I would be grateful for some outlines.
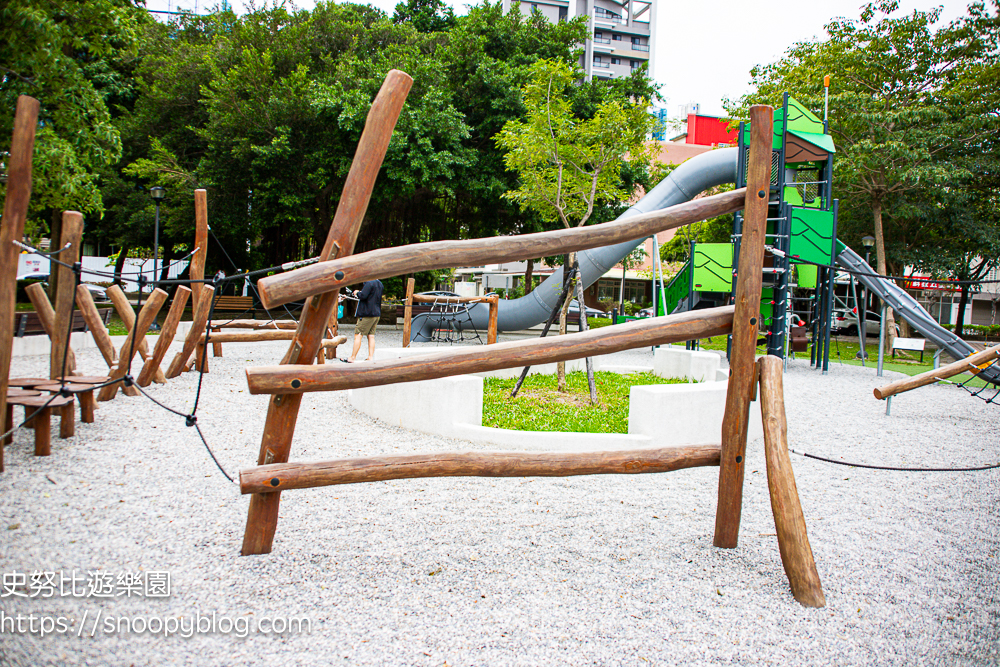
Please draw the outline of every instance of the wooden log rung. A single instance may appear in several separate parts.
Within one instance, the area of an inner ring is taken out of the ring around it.
[[[335,366],[287,365],[246,368],[250,394],[291,394],[320,391],[330,391],[432,379],[468,373],[483,372],[601,355],[635,348],[727,334],[732,330],[733,306],[724,306],[662,317],[638,320],[624,324],[551,338],[507,342],[486,347],[465,348],[383,361],[359,362],[355,364]]]
[[[720,445],[695,445],[682,447],[594,452],[458,452],[340,459],[331,461],[303,463],[283,463],[263,465],[241,471],[240,482],[242,494],[261,493],[335,485],[430,477],[557,477],[604,474],[636,474],[666,472],[688,468],[719,465]]]

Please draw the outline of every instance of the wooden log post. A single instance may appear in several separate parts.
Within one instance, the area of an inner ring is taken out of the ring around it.
[[[220,332],[221,330],[220,328],[216,328],[212,327],[211,330],[213,335],[212,337],[213,357],[223,357],[222,343],[220,341],[216,340],[214,334]]]
[[[767,476],[769,492],[781,559],[794,597],[804,606],[825,607],[825,598],[807,534],[806,525],[788,452],[787,427],[783,396],[782,361],[778,356],[764,356],[758,360]]]
[[[143,340],[148,330],[168,296],[166,292],[158,288],[153,291],[141,310],[137,321],[124,342],[119,353],[118,363],[109,376],[109,383],[101,388],[97,398],[99,402],[107,401],[113,399],[117,393],[119,382],[127,373],[133,357],[138,348],[137,340]]]
[[[198,343],[201,339],[207,324],[212,301],[214,297],[214,287],[205,285],[202,291],[203,297],[199,302],[193,313],[191,327],[186,336],[182,350],[175,355],[165,375],[169,378],[178,377],[185,369]],[[192,297],[196,290],[192,289]]]
[[[39,282],[26,287],[26,292],[34,307],[42,328],[49,337],[51,342],[56,327],[55,324],[56,318],[55,311],[49,300],[48,295],[44,287]],[[67,368],[75,368],[76,364],[75,355],[71,347],[68,352],[68,357]],[[65,335],[61,340],[65,340]]]
[[[489,317],[488,322],[487,345],[496,344],[497,343],[498,309],[499,297],[495,295],[489,298]]]
[[[369,280],[385,278],[412,272],[459,266],[474,266],[492,262],[516,261],[543,255],[550,256],[621,243],[739,210],[745,206],[745,190],[739,190],[697,199],[664,209],[598,225],[505,237],[430,242],[375,250],[326,262],[321,262],[262,279],[257,284],[264,308],[270,308]]]
[[[557,477],[604,474],[634,474],[666,472],[695,467],[718,465],[720,450],[719,445],[694,445],[670,448],[587,452],[446,452],[442,453],[342,459],[328,462],[271,464],[244,470],[239,474],[242,494],[401,479],[466,476],[491,477],[529,477],[542,476]]]
[[[369,361],[331,366],[287,365],[246,368],[250,393],[299,394],[303,392],[329,391],[415,381],[569,360],[612,353],[624,350],[727,334],[732,330],[734,306],[723,306],[661,317],[638,320],[625,324],[551,338],[522,340],[501,343],[485,348],[477,346],[387,360]]]
[[[84,285],[78,285],[76,291],[76,297],[77,305],[97,346],[105,360],[109,368],[115,364],[117,355],[107,329],[94,302],[91,292]]]
[[[7,408],[7,394],[16,318],[16,283],[19,249],[13,242],[22,242],[31,193],[33,152],[39,106],[39,102],[33,98],[21,95],[17,99],[8,163],[5,199],[3,214],[0,218],[0,434],[6,433],[11,427],[11,412]],[[0,473],[4,470],[3,448],[0,444]]]
[[[407,279],[406,298],[404,304],[403,347],[409,347],[410,343],[412,322],[412,314],[413,296],[415,285],[415,279],[411,277]]]
[[[146,387],[151,383],[155,370],[159,368],[161,363],[174,339],[179,322],[191,293],[190,288],[180,285],[175,292],[172,304],[160,332],[152,354],[146,361],[136,381],[140,387]]]
[[[372,105],[325,244],[320,256],[320,263],[352,254],[357,235],[364,217],[375,180],[380,169],[395,125],[413,81],[406,73],[391,69]],[[258,465],[287,462],[302,395],[271,397],[258,459]],[[297,336],[283,360],[286,364],[310,364],[317,354],[329,317],[337,302],[337,293],[328,293],[307,300],[301,315]],[[251,495],[245,534],[241,553],[245,555],[270,553],[276,527],[280,502],[280,492]]]
[[[106,328],[94,303],[92,293],[80,284],[77,288],[77,304],[109,369],[113,368],[117,362],[117,353]],[[138,389],[133,386],[121,386],[124,394],[131,397],[140,395]]]
[[[896,381],[873,390],[875,398],[882,400],[886,399],[896,394],[912,390],[964,372],[977,374],[1000,356],[1000,344],[971,355],[961,360],[942,367]]]
[[[72,374],[76,370],[75,357],[70,356],[69,340],[71,337],[70,324],[73,318],[76,280],[73,270],[53,262],[54,271],[57,275],[53,326],[50,336],[51,345],[50,362],[50,377],[54,379]],[[72,266],[80,259],[80,245],[83,229],[83,218],[81,213],[74,211],[65,211],[62,215],[61,235],[59,249],[65,248],[58,256],[59,261]]]
[[[111,285],[106,291],[126,329],[130,332],[133,330],[136,322],[136,316],[125,294],[118,285]],[[137,342],[136,346],[140,357],[145,361],[150,357],[147,342],[144,334]],[[167,381],[161,369],[157,368],[154,370],[153,381],[163,385]]]
[[[195,252],[191,259],[189,267],[189,276],[192,281],[200,281],[204,279],[204,273],[207,255],[208,236],[207,193],[206,189],[196,189],[194,193],[195,211]],[[192,292],[191,297],[192,309],[193,313],[198,310],[205,285],[199,282],[192,282],[190,286]]]
[[[773,110],[770,106],[756,105],[751,108],[751,140],[742,236],[740,245],[730,363],[730,372],[722,430],[722,456],[720,466],[714,545],[721,548],[733,548],[737,546],[741,514],[746,445],[750,404],[756,383],[756,367],[754,362],[759,323],[762,286],[762,273],[771,169]]]

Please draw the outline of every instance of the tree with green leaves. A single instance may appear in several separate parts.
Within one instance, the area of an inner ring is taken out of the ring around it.
[[[522,89],[527,113],[524,120],[510,120],[496,138],[497,145],[506,152],[505,165],[519,176],[519,187],[504,196],[524,208],[535,211],[545,220],[567,228],[584,226],[591,218],[599,201],[626,201],[633,193],[623,187],[621,175],[624,163],[647,168],[652,159],[651,148],[645,141],[656,120],[647,112],[649,100],[624,101],[609,95],[598,104],[592,118],[581,118],[574,113],[570,92],[581,75],[572,66],[557,61],[541,60],[532,67],[532,78]],[[581,325],[586,329],[582,285],[576,280],[575,289],[581,312]],[[563,304],[560,320],[560,334],[566,333],[567,298]],[[565,365],[560,363],[558,388],[565,391]],[[591,400],[597,400],[592,385]],[[592,373],[588,358],[588,376]],[[569,264],[577,266],[572,256]]]
[[[815,111],[823,110],[822,81],[825,74],[834,75],[829,99],[831,132],[837,145],[834,192],[841,197],[841,238],[873,232],[876,242],[877,271],[884,275],[901,275],[906,253],[889,254],[893,244],[893,206],[920,198],[922,191],[953,187],[965,180],[969,172],[955,157],[965,146],[978,144],[997,131],[995,110],[962,102],[974,77],[969,75],[997,58],[997,18],[989,14],[981,3],[970,5],[968,14],[949,25],[938,27],[941,8],[897,16],[898,1],[881,0],[863,7],[859,19],[837,19],[827,24],[827,40],[794,44],[778,62],[751,70],[753,92],[727,106],[733,117],[742,117],[752,103],[779,104],[782,92],[789,91]],[[888,346],[895,335],[892,312],[888,310]],[[932,239],[910,235],[910,248]]]

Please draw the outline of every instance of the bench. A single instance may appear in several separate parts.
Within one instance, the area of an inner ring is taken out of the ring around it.
[[[919,351],[920,353],[920,362],[923,362],[923,355],[926,343],[926,339],[919,338],[905,338],[897,337],[893,340],[892,349],[892,356],[895,360],[895,353],[898,348],[898,350]]]
[[[214,312],[239,312],[241,313],[248,312],[255,316],[255,305],[253,296],[216,296],[214,302]]]
[[[46,333],[37,312],[33,311],[19,312],[15,314],[15,336],[19,338],[26,336],[41,335]],[[74,311],[73,315],[72,332],[78,332],[80,331],[85,332],[89,331],[87,324],[80,311]],[[113,309],[105,308],[98,311],[101,315],[102,321],[106,327],[108,323]]]

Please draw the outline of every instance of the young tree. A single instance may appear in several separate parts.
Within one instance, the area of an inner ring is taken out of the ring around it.
[[[592,118],[582,119],[573,112],[570,90],[579,76],[572,66],[557,61],[541,60],[532,67],[531,78],[522,91],[527,111],[525,119],[508,122],[496,138],[497,146],[506,151],[505,162],[508,170],[519,173],[520,187],[504,195],[524,208],[538,212],[544,220],[560,223],[565,228],[582,226],[589,222],[600,200],[625,200],[632,194],[622,186],[621,174],[624,163],[648,166],[651,160],[651,148],[645,141],[656,120],[647,112],[648,98],[627,103],[609,96],[599,103]],[[582,286],[577,280],[576,291],[584,329],[586,324]],[[563,305],[560,320],[560,333],[565,335],[568,298]],[[559,391],[565,391],[565,365],[559,364]],[[591,379],[591,399],[596,399]]]

